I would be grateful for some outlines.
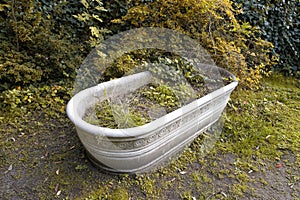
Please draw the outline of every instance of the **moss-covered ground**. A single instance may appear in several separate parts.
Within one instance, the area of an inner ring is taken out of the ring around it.
[[[233,93],[225,114],[223,131],[216,144],[206,156],[201,153],[203,137],[198,138],[176,159],[166,166],[149,173],[130,175],[116,175],[108,174],[92,165],[87,158],[72,123],[68,119],[64,111],[68,98],[65,94],[68,88],[54,85],[44,89],[47,94],[43,95],[36,92],[22,92],[28,89],[19,88],[10,94],[15,100],[7,100],[0,114],[0,199],[120,199],[299,199],[300,193],[300,120],[299,112],[300,108],[300,83],[296,80],[279,76],[274,76],[265,80],[261,89],[255,91],[238,88]]]

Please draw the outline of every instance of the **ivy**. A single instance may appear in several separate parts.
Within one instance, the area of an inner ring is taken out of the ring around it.
[[[103,6],[103,4],[101,0],[83,0],[81,1],[84,8],[84,9],[82,13],[75,15],[73,15],[77,20],[83,22],[86,27],[90,30],[88,36],[89,34],[89,43],[91,47],[94,47],[98,45],[103,39],[103,34],[110,32],[107,29],[101,28],[101,24],[103,21],[100,16],[100,14],[107,11]]]
[[[254,0],[248,1],[234,0],[236,7],[240,7],[244,10],[239,16],[238,14],[238,19],[250,22],[253,26],[257,26],[261,31],[261,36],[268,41],[272,42],[274,44],[274,48],[272,54],[280,54],[278,65],[274,65],[274,69],[282,72],[287,75],[295,75],[300,74],[300,66],[299,62],[300,56],[300,38],[299,40],[300,31],[299,27],[300,23],[299,12],[300,2],[297,0],[291,0],[287,1],[283,0],[277,0],[273,1],[267,0]]]

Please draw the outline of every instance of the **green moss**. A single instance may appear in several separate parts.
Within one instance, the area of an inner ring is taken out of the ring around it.
[[[227,115],[225,127],[225,131],[223,136],[225,140],[232,142],[232,146],[227,144],[226,149],[230,149],[238,153],[244,157],[249,156],[253,156],[261,158],[270,158],[281,157],[283,149],[288,149],[295,152],[297,150],[300,139],[299,130],[300,130],[298,117],[297,106],[299,103],[300,90],[296,85],[295,81],[288,82],[287,78],[276,76],[276,85],[274,79],[274,77],[265,83],[265,87],[258,91],[238,90],[234,92],[232,100],[230,102],[230,111]],[[281,81],[284,85],[278,86]]]
[[[180,195],[181,199],[186,200],[193,200],[192,192],[190,191],[185,191],[181,194]]]
[[[127,200],[129,199],[129,195],[126,188],[119,188],[113,191],[111,199],[114,200]]]
[[[267,186],[268,184],[268,183],[265,179],[261,178],[260,177],[259,181],[263,186]]]
[[[249,187],[247,185],[243,184],[233,184],[232,189],[231,187],[231,191],[233,195],[233,196],[238,197],[242,197],[244,193],[248,191],[249,189]]]

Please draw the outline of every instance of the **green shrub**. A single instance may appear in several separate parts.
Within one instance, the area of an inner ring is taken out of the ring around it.
[[[65,106],[70,97],[70,91],[68,87],[64,86],[54,85],[56,84],[50,85],[41,85],[37,87],[32,85],[23,88],[19,87],[15,89],[7,90],[0,93],[0,109],[4,112],[0,114],[13,114],[22,115],[31,111],[49,108],[52,109],[53,107],[53,112],[57,114],[60,113],[65,113]]]
[[[85,38],[85,34],[84,23],[77,20],[73,15],[75,15],[82,12],[84,8],[81,2],[82,1],[69,1],[53,0],[49,1],[41,0],[35,0],[37,3],[39,11],[48,19],[54,20],[55,24],[55,28],[59,30],[63,27],[65,29],[71,32],[72,36],[72,38],[81,38],[81,39]]]
[[[276,70],[283,72],[284,74],[295,75],[298,73],[298,76],[300,76],[300,66],[299,62],[300,58],[300,41],[299,37],[300,33],[299,24],[300,26],[299,10],[300,4],[299,0],[284,1],[278,0],[264,0],[266,1],[254,0],[248,1],[234,0],[237,6],[242,7],[243,11],[238,17],[241,20],[250,22],[254,26],[260,27],[262,37],[267,40],[274,44],[274,50],[273,54],[276,53],[280,55],[280,58],[278,64],[274,66]]]
[[[0,44],[1,47],[0,52],[0,78],[1,82],[0,87],[0,91],[7,89],[14,85],[26,84],[37,81],[41,80],[42,74],[43,73],[41,68],[36,66],[32,61],[32,57],[25,52],[21,52],[14,50],[15,46],[8,42],[3,40],[2,44]]]
[[[81,55],[81,46],[72,42],[72,36],[62,28],[57,30],[55,22],[45,16],[39,10],[38,4],[33,0],[10,1],[6,0],[0,6],[0,40],[3,41],[0,45],[0,91],[15,87],[42,81],[44,82],[61,81],[75,77],[75,70],[80,64],[82,60]]]
[[[115,0],[113,1],[103,1],[103,5],[107,12],[103,13],[102,18],[106,28],[110,30],[112,34],[116,34],[121,31],[127,30],[130,27],[125,26],[121,26],[118,24],[113,23],[112,20],[120,18],[123,16],[125,16],[129,8],[133,6],[134,2],[131,0]]]
[[[101,0],[81,0],[82,4],[84,8],[82,12],[76,15],[72,15],[80,22],[83,23],[83,26],[90,30],[86,33],[88,33],[89,38],[88,40],[91,47],[94,47],[98,45],[103,39],[103,34],[110,32],[106,29],[101,28],[101,24],[103,21],[101,17],[102,13],[107,11],[103,6],[103,4]]]
[[[228,69],[235,74],[240,79],[240,83],[246,87],[256,87],[263,74],[268,72],[267,66],[274,64],[268,54],[273,47],[271,43],[261,39],[259,36],[259,30],[247,23],[240,24],[234,16],[240,12],[233,8],[229,0],[205,0],[201,1],[191,0],[167,0],[165,1],[157,1],[142,3],[132,7],[128,11],[127,15],[120,20],[114,20],[115,23],[126,24],[132,27],[164,27],[179,31],[188,35],[198,41],[202,46],[208,50],[217,64],[221,67]]]

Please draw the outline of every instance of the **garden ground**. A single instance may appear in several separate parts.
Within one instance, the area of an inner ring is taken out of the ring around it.
[[[255,91],[238,89],[234,91],[224,116],[224,128],[219,140],[210,152],[204,158],[201,153],[203,137],[198,138],[176,159],[166,166],[151,173],[130,175],[116,175],[108,174],[93,166],[86,157],[83,147],[78,138],[74,127],[65,114],[65,105],[68,99],[60,96],[59,92],[62,88],[55,86],[49,86],[55,101],[46,100],[40,107],[24,109],[0,113],[0,183],[1,199],[146,199],[273,199],[300,199],[300,120],[299,114],[300,106],[300,83],[296,80],[279,76],[273,76],[265,81],[260,89]],[[25,101],[36,96],[27,91],[27,98],[20,100]]]

